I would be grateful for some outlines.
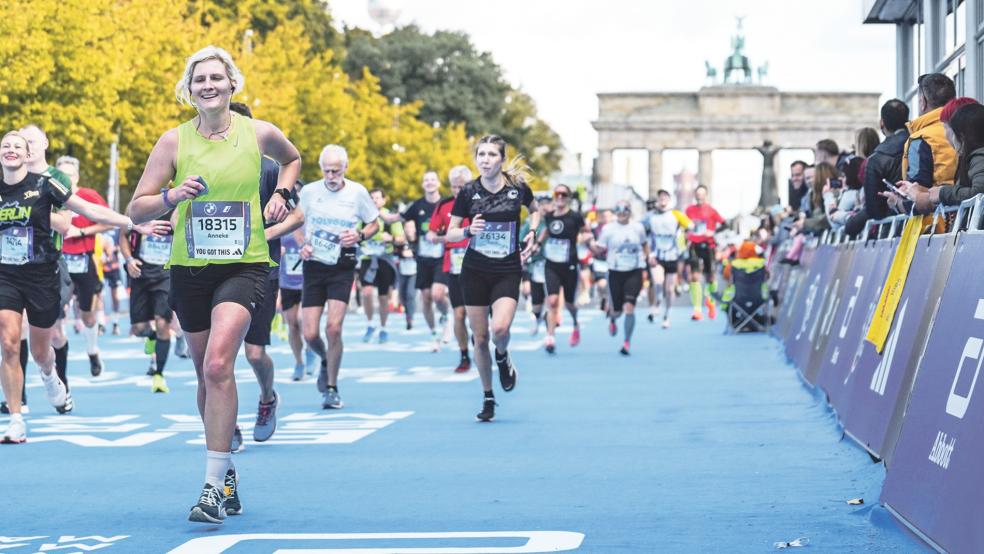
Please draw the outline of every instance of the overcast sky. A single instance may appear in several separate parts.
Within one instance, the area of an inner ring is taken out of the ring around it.
[[[597,93],[624,91],[695,91],[705,82],[704,59],[720,68],[728,54],[737,16],[745,16],[746,53],[754,67],[769,61],[768,83],[783,90],[866,91],[895,95],[895,31],[892,25],[862,25],[862,0],[831,0],[824,2],[797,0],[626,0],[586,1],[500,0],[493,2],[470,2],[458,0],[388,0],[403,9],[397,25],[415,23],[425,30],[460,30],[468,33],[479,50],[490,51],[510,81],[527,91],[537,103],[539,114],[559,133],[568,151],[584,153],[587,161],[596,154],[597,136],[589,123],[598,116]],[[367,0],[329,0],[333,15],[345,23],[378,30],[368,15]],[[715,176],[725,159],[715,154]],[[664,160],[666,172],[677,170]]]

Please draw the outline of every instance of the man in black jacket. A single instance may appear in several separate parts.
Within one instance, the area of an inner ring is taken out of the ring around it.
[[[863,179],[864,209],[860,210],[846,222],[845,231],[851,236],[855,236],[862,231],[867,221],[885,218],[892,214],[888,207],[886,199],[877,193],[887,190],[882,179],[895,183],[902,179],[901,169],[904,147],[909,134],[906,124],[909,118],[909,107],[900,99],[891,99],[883,105],[880,112],[880,128],[886,138],[874,151],[868,159]]]

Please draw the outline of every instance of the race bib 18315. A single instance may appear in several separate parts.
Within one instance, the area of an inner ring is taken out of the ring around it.
[[[198,201],[191,204],[191,214],[186,223],[186,235],[188,240],[189,257],[196,259],[227,260],[241,259],[247,248],[250,235],[250,202]]]

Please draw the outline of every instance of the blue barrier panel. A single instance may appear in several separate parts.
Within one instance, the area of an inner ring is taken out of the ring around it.
[[[835,246],[836,257],[834,261],[835,267],[833,272],[828,279],[829,287],[826,293],[818,318],[818,325],[816,334],[811,343],[809,352],[805,362],[801,367],[804,377],[808,382],[815,385],[833,326],[835,315],[846,295],[848,279],[854,260],[855,249],[848,243]]]
[[[828,339],[826,350],[819,369],[816,382],[827,394],[828,400],[843,422],[846,412],[850,390],[849,383],[861,355],[865,334],[878,303],[890,262],[894,254],[896,241],[885,240],[877,243],[854,243],[850,246],[855,250],[854,262],[847,275],[845,292],[833,320],[833,328]]]
[[[852,381],[848,383],[851,390],[846,414],[841,414],[846,434],[879,458],[889,461],[897,438],[913,377],[918,356],[922,350],[938,300],[943,290],[955,249],[952,235],[920,238],[885,348],[880,356],[871,342],[863,341],[861,354],[855,366]],[[885,246],[894,254],[896,240]]]
[[[774,330],[774,335],[781,338],[784,345],[790,330],[793,325],[794,320],[798,321],[798,313],[795,308],[802,303],[802,295],[804,290],[802,286],[810,272],[817,247],[813,245],[805,248],[800,258],[799,264],[790,267],[789,274],[783,287],[779,290],[780,308],[778,315],[778,328]]]
[[[881,500],[903,521],[941,548],[950,552],[984,552],[984,469],[981,464],[984,446],[984,393],[975,395],[984,356],[984,288],[981,277],[981,261],[984,257],[984,233],[969,233],[958,237],[957,249],[923,355],[920,359],[913,388],[893,460],[888,469]]]
[[[795,318],[786,342],[786,352],[796,368],[803,372],[812,350],[811,348],[819,330],[820,316],[826,298],[831,288],[831,278],[837,267],[837,253],[833,245],[821,245],[816,251],[812,268],[806,280],[801,286],[805,289],[800,299],[801,303],[794,308]]]

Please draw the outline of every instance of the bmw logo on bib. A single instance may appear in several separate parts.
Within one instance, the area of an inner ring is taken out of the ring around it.
[[[217,211],[217,209],[214,203],[210,202],[204,206],[204,211],[206,215],[210,216],[214,215]]]

